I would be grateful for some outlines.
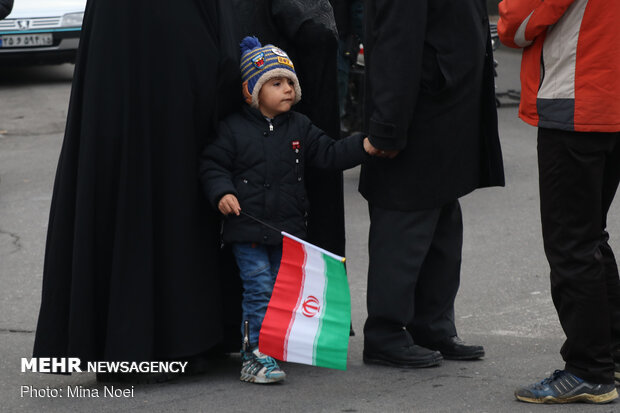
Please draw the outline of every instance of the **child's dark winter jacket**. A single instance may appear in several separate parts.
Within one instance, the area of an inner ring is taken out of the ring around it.
[[[238,199],[243,212],[262,220],[279,229],[301,238],[306,236],[305,219],[309,206],[304,184],[304,169],[306,165],[327,169],[348,169],[361,163],[368,157],[363,147],[363,135],[357,134],[341,140],[335,141],[318,128],[304,115],[291,111],[279,115],[270,122],[256,109],[244,105],[242,111],[226,118],[220,123],[216,140],[204,149],[201,161],[201,179],[209,201],[216,209],[220,199],[227,194],[234,194]],[[239,216],[230,215],[225,218],[223,236],[224,242],[252,242],[274,245],[282,242],[280,234],[243,215]]]

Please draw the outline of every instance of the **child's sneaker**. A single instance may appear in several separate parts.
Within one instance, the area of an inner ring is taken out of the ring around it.
[[[562,370],[556,370],[550,377],[532,385],[518,389],[515,393],[515,396],[518,400],[531,403],[567,403],[578,402],[595,403],[597,404],[610,402],[618,397],[614,384],[601,384],[589,383],[566,371]]]
[[[275,359],[262,353],[256,348],[249,352],[241,351],[242,359],[242,366],[240,378],[241,381],[256,383],[273,383],[281,381],[287,376],[279,367]]]

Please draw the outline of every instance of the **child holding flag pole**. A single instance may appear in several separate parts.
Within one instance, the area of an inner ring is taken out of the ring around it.
[[[244,289],[242,303],[243,317],[248,323],[247,341],[242,351],[241,381],[258,383],[271,383],[283,380],[286,376],[273,357],[263,354],[258,348],[259,334],[278,272],[282,255],[282,231],[302,240],[306,237],[306,217],[309,206],[304,185],[304,168],[309,165],[319,168],[343,170],[356,166],[375,153],[367,138],[358,134],[336,141],[327,136],[305,116],[290,109],[301,99],[301,90],[293,63],[285,52],[273,45],[262,46],[256,37],[245,37],[241,43],[241,60],[242,90],[246,103],[240,111],[224,119],[219,125],[217,137],[204,151],[201,161],[201,180],[210,203],[225,215],[222,234],[224,242],[231,243]],[[292,348],[278,353],[284,356],[288,350],[293,358],[278,357],[296,362],[296,350]],[[329,361],[321,364],[330,366]]]

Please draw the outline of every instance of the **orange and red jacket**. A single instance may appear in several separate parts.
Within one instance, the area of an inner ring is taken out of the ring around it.
[[[573,131],[620,132],[620,0],[503,0],[499,5],[500,19],[498,23],[498,32],[502,43],[510,47],[523,48],[521,71],[521,97],[519,116],[526,122],[534,126]]]

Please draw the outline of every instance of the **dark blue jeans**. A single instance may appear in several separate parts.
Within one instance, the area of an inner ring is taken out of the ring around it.
[[[282,245],[273,246],[250,243],[234,243],[232,249],[239,269],[243,287],[242,312],[244,321],[249,320],[249,338],[251,346],[255,347],[258,343],[258,338],[260,329],[272,292],[282,256]],[[243,336],[243,322],[241,328]]]

